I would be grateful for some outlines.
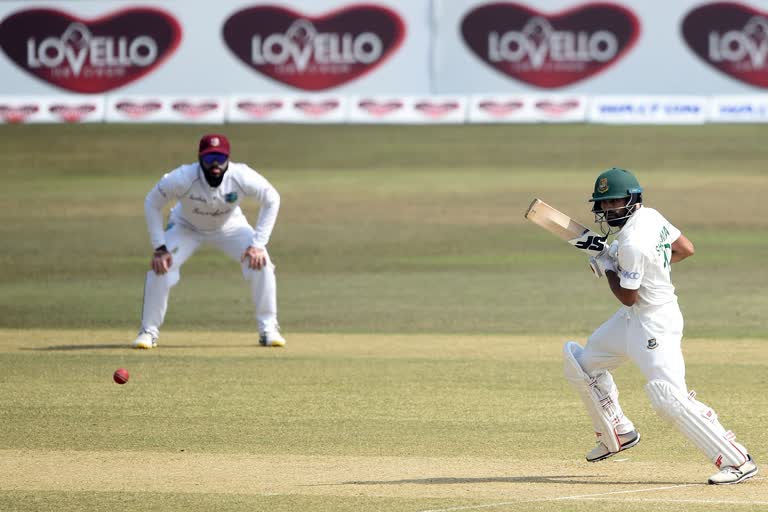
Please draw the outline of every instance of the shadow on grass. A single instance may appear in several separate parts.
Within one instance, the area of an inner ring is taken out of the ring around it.
[[[348,481],[337,485],[399,485],[406,484],[439,485],[486,483],[536,483],[559,484],[586,484],[609,485],[689,485],[701,484],[700,482],[660,481],[647,480],[641,481],[619,481],[591,480],[587,479],[602,478],[598,475],[573,475],[539,476],[504,477],[467,478],[453,477],[441,477],[418,479],[409,479],[386,481]]]
[[[55,345],[46,347],[22,348],[19,350],[28,351],[66,351],[89,350],[104,350],[125,349],[133,351],[142,352],[142,350],[133,349],[128,342],[118,344],[99,344],[77,345]],[[221,346],[223,345],[163,345],[161,350],[174,349],[215,349],[219,350],[226,349],[233,349],[252,348],[267,349],[273,347],[263,347],[255,343],[253,344],[231,345]],[[154,351],[159,349],[155,347]]]

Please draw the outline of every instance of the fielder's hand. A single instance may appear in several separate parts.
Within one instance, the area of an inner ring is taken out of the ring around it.
[[[249,269],[259,270],[266,266],[267,258],[265,248],[257,248],[253,246],[249,246],[241,257],[241,262],[247,262]]]
[[[172,255],[164,245],[157,248],[153,253],[151,264],[152,269],[158,276],[167,273],[173,262]]]

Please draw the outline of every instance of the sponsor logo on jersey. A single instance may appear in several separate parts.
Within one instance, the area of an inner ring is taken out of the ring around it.
[[[542,88],[559,88],[584,80],[603,71],[617,62],[634,46],[640,34],[640,24],[635,13],[623,6],[604,2],[586,3],[558,13],[546,14],[523,4],[494,2],[479,6],[468,13],[461,22],[460,29],[465,43],[476,56],[492,68],[514,79]]]
[[[636,280],[640,278],[640,273],[638,272],[630,272],[622,270],[621,273],[621,277],[625,279],[632,280]]]
[[[691,10],[683,20],[681,28],[683,38],[693,52],[702,60],[720,72],[750,85],[768,89],[768,12],[761,12],[747,5],[735,2],[716,2],[706,4]]]
[[[181,27],[176,19],[164,11],[154,8],[140,7],[123,9],[94,19],[84,19],[59,10],[44,8],[24,9],[6,17],[0,24],[0,45],[9,59],[26,72],[57,87],[80,93],[100,93],[126,85],[149,73],[167,59],[177,48],[181,39]]]
[[[403,42],[406,30],[404,21],[395,11],[385,6],[372,4],[353,4],[320,16],[309,16],[281,6],[268,5],[245,8],[232,14],[225,22],[222,31],[224,40],[229,48],[245,65],[274,80],[299,89],[315,91],[337,87],[368,73],[380,65],[394,54]]]
[[[652,350],[658,347],[658,343],[656,339],[657,338],[652,338],[648,340],[647,344],[647,348],[650,350]]]
[[[224,198],[226,202],[231,203],[237,202],[238,196],[237,192],[231,192],[226,194],[225,194]]]

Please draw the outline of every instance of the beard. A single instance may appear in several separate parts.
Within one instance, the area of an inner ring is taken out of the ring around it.
[[[219,168],[221,171],[218,176],[213,174],[211,169],[206,169],[203,165],[201,160],[200,165],[207,183],[212,187],[217,188],[222,182],[225,174],[228,168],[229,162],[223,168]]]
[[[628,208],[624,207],[624,208],[617,209],[611,212],[612,214],[610,217],[606,212],[605,220],[608,225],[614,227],[620,227],[624,225],[627,221],[629,217],[630,213]]]

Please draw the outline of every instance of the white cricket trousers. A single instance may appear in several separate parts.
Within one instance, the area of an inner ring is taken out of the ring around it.
[[[681,390],[686,390],[685,375],[685,366],[681,348],[684,321],[676,301],[660,306],[652,306],[644,308],[640,311],[634,308],[622,307],[590,336],[579,360],[583,370],[590,375],[600,370],[613,370],[628,360],[632,360],[642,372],[648,381],[660,379],[671,383]]]
[[[705,404],[695,399],[695,394],[688,392],[685,379],[685,366],[681,346],[684,321],[676,301],[664,305],[641,308],[622,307],[590,336],[584,349],[577,359],[583,370],[591,377],[597,377],[602,373],[607,373],[607,381],[616,389],[609,372],[629,359],[635,363],[645,376],[649,383],[646,387],[651,402],[657,412],[670,421],[719,468],[721,464],[738,466],[746,460],[746,448],[735,442],[735,434],[725,430],[718,420],[716,413]],[[635,430],[634,424],[622,413],[615,431],[620,434]],[[616,401],[618,406],[618,392],[616,391]]]
[[[156,337],[165,318],[170,290],[180,281],[180,268],[201,245],[208,244],[217,247],[239,263],[243,253],[252,243],[254,231],[244,218],[230,223],[221,230],[210,233],[198,232],[174,222],[166,232],[166,246],[173,259],[172,266],[165,275],[157,275],[150,269],[146,275],[142,314],[142,329]],[[251,270],[245,261],[241,265],[243,276],[249,283],[259,332],[277,328],[276,282],[274,266],[267,253],[267,265],[260,270]]]

